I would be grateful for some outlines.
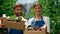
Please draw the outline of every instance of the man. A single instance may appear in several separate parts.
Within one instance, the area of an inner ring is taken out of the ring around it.
[[[23,7],[23,5],[21,4],[17,4],[15,5],[14,6],[14,16],[12,16],[9,18],[15,19],[19,17],[21,17],[23,21],[25,21],[26,24],[27,20],[22,17]],[[23,30],[22,30],[10,29],[9,32],[9,34],[23,34]]]

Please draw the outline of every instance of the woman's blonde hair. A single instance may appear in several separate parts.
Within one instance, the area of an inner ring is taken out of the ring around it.
[[[42,8],[42,5],[38,2],[36,2],[33,6],[33,8],[38,5]]]

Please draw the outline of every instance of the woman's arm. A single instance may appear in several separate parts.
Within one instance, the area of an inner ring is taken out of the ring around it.
[[[47,33],[50,33],[50,21],[49,17],[44,17],[44,21],[47,26]]]
[[[50,32],[50,19],[48,17],[47,22],[47,34],[51,33]]]
[[[48,31],[47,34],[50,34]]]

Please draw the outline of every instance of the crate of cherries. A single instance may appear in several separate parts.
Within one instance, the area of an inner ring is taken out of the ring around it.
[[[28,31],[41,31],[41,28],[37,26],[38,27],[35,27],[31,25],[30,25],[27,27]]]

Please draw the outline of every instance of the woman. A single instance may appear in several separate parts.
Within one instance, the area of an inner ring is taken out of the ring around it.
[[[47,33],[49,34],[50,32],[50,21],[48,17],[42,16],[41,11],[42,13],[42,8],[41,4],[40,4],[37,2],[36,2],[33,7],[35,15],[35,17],[29,19],[28,21],[28,25],[31,25],[35,27],[42,27],[45,23],[47,26]]]

